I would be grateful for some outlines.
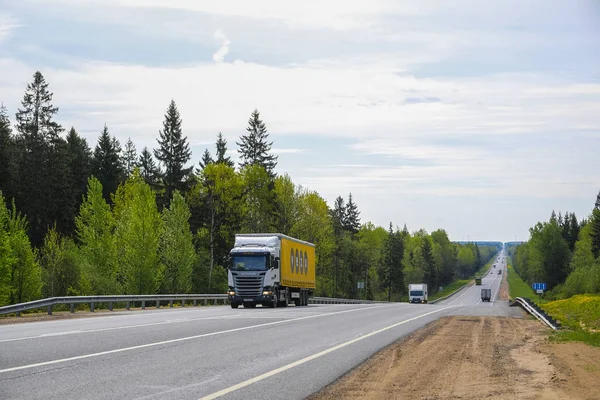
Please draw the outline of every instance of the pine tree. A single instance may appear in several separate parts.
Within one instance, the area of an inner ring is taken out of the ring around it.
[[[59,137],[64,128],[52,119],[59,109],[51,103],[53,95],[40,71],[34,74],[32,83],[28,83],[21,105],[16,114],[17,138],[16,167],[18,171],[16,181],[18,186],[16,197],[21,211],[28,216],[32,244],[36,246],[42,243],[46,230],[58,220],[59,224],[59,230],[64,231],[63,222],[65,218],[64,208],[68,210],[71,206],[70,200],[65,198],[65,189],[69,184],[70,179],[66,168],[64,140]]]
[[[71,193],[70,197],[73,198],[75,214],[70,216],[70,222],[68,232],[71,233],[74,229],[74,225],[75,215],[83,200],[83,196],[87,190],[87,182],[92,170],[92,151],[88,145],[87,140],[79,135],[73,127],[72,127],[67,136],[66,144],[67,142],[68,161],[71,179]]]
[[[181,125],[182,121],[178,110],[174,100],[171,100],[165,116],[163,124],[163,130],[159,132],[159,148],[154,150],[154,154],[158,161],[163,165],[164,169],[162,177],[162,181],[165,191],[165,198],[162,205],[169,204],[173,191],[178,190],[185,195],[191,182],[189,177],[194,166],[186,168],[185,165],[191,158],[191,151],[187,141],[187,137],[183,136]]]
[[[105,125],[101,133],[94,151],[92,174],[99,180],[103,188],[103,196],[108,203],[112,204],[111,194],[115,193],[120,183],[124,181],[125,177],[125,171],[121,155],[121,149],[120,144],[116,138],[110,136],[107,126]]]
[[[360,229],[360,219],[359,217],[360,213],[358,210],[357,206],[353,201],[352,195],[350,192],[348,202],[346,206],[346,211],[344,221],[343,223],[344,229],[354,234],[358,233]]]
[[[599,192],[596,199],[595,206],[592,212],[592,215],[590,219],[591,229],[590,233],[592,245],[592,252],[595,258],[600,257],[600,192]]]
[[[199,164],[200,168],[199,168],[198,172],[200,172],[206,168],[209,164],[213,164],[214,162],[210,153],[208,149],[205,149],[202,158],[199,162]]]
[[[2,191],[6,199],[10,199],[14,197],[16,192],[15,183],[15,145],[7,110],[3,103],[0,103],[0,191]],[[0,204],[1,208],[5,204]]]
[[[145,146],[139,157],[138,165],[140,169],[140,174],[145,181],[153,190],[157,190],[160,185],[161,173],[160,169],[154,160],[152,153]]]
[[[230,167],[234,167],[234,163],[231,158],[226,156],[227,150],[227,142],[224,138],[221,132],[219,132],[216,144],[216,163],[223,163]]]
[[[278,156],[270,154],[272,142],[267,142],[268,135],[266,126],[260,118],[260,114],[256,108],[251,115],[246,129],[248,134],[241,136],[241,143],[235,142],[239,147],[238,151],[241,159],[240,168],[250,165],[258,164],[264,168],[273,180],[275,176],[274,170],[277,164]]]
[[[133,142],[129,136],[124,149],[124,153],[123,160],[125,171],[126,176],[128,177],[132,174],[134,169],[138,166],[138,158],[135,146]]]

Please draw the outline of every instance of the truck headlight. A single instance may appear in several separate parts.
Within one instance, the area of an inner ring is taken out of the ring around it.
[[[235,295],[235,291],[230,291],[227,293],[231,296],[234,296]]]
[[[263,291],[262,294],[266,296],[271,295],[272,295],[272,291]]]

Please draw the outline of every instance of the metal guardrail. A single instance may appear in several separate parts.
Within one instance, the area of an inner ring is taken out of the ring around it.
[[[125,303],[125,308],[129,311],[131,304],[140,303],[143,310],[148,303],[154,303],[156,308],[160,308],[160,304],[168,301],[171,308],[175,302],[180,302],[182,307],[185,307],[186,302],[192,302],[193,306],[197,306],[199,301],[203,301],[204,305],[208,305],[208,301],[212,301],[215,306],[220,301],[225,305],[229,297],[225,294],[172,294],[170,295],[130,295],[108,296],[78,296],[56,297],[0,307],[0,315],[13,314],[19,316],[21,312],[35,309],[46,308],[49,315],[52,315],[54,305],[70,304],[70,312],[75,313],[75,304],[89,304],[91,312],[94,312],[94,306],[99,303],[108,304],[108,309],[112,312],[114,303]],[[313,297],[308,300],[313,304],[356,304],[385,303],[378,301],[317,297]]]
[[[223,301],[224,305],[227,301],[227,294],[173,294],[171,295],[131,295],[109,296],[78,296],[56,297],[44,299],[23,303],[0,307],[0,315],[16,313],[18,317],[21,312],[41,308],[47,308],[48,315],[52,315],[52,310],[53,306],[63,304],[70,304],[70,313],[75,313],[75,304],[90,304],[90,312],[94,312],[94,304],[101,303],[108,304],[109,311],[113,311],[113,303],[125,303],[127,311],[129,310],[132,303],[141,303],[141,308],[145,309],[147,303],[155,303],[156,308],[160,307],[161,302],[169,302],[170,307],[173,307],[174,301],[181,302],[181,307],[185,307],[187,301],[192,301],[194,306],[197,306],[198,301],[203,301],[206,306],[211,299],[216,306],[219,300]]]
[[[516,297],[512,302],[512,304],[509,299],[509,306],[520,306],[536,318],[554,330],[560,329],[561,325],[532,301],[527,298]]]

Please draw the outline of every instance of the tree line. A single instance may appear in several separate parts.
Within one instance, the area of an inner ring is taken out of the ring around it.
[[[557,214],[553,210],[548,221],[539,222],[529,230],[530,236],[526,243],[507,247],[513,259],[515,269],[524,280],[531,284],[537,282],[546,282],[549,291],[545,296],[555,300],[570,297],[576,294],[593,293],[600,293],[600,191],[589,216],[579,221],[574,213]]]
[[[358,206],[350,193],[346,199],[339,195],[331,208],[317,192],[293,183],[289,175],[276,173],[278,157],[272,154],[267,128],[257,109],[251,113],[246,130],[237,143],[240,161],[237,167],[228,155],[227,142],[221,133],[217,135],[214,156],[207,148],[197,166],[189,165],[191,152],[176,103],[172,100],[167,108],[155,149],[143,148],[139,154],[131,138],[122,146],[104,125],[93,150],[73,126],[68,132],[55,120],[59,110],[52,102],[53,95],[43,75],[38,71],[26,88],[20,107],[16,112],[14,130],[6,107],[0,108],[0,305],[29,301],[42,297],[77,295],[226,292],[228,253],[233,245],[235,233],[256,232],[279,232],[315,243],[317,255],[317,295],[341,297],[400,300],[406,296],[406,284],[412,282],[427,282],[432,289],[472,275],[498,251],[499,245],[458,244],[451,242],[444,230],[410,232],[392,224],[386,229],[361,220]],[[358,289],[358,282],[365,282],[364,289]]]

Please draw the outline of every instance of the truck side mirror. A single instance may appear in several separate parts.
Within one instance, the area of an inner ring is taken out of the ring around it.
[[[278,269],[279,267],[279,258],[277,257],[275,257],[273,261],[273,267],[274,269]]]

